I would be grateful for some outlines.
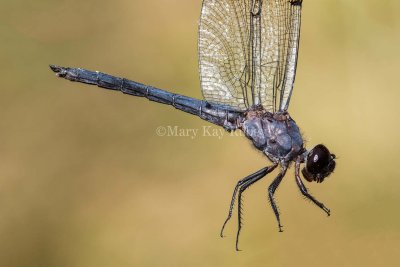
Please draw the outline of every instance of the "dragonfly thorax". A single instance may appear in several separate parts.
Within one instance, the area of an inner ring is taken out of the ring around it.
[[[272,162],[289,162],[304,152],[303,145],[303,140],[298,127],[294,120],[290,118],[289,114],[286,112],[271,113],[264,110],[252,110],[247,113],[242,125],[242,129],[247,137],[253,142],[254,146],[265,154]]]

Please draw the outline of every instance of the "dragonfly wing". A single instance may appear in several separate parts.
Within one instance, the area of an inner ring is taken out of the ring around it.
[[[288,109],[290,100],[292,95],[296,72],[298,55],[299,43],[300,37],[301,15],[301,8],[302,0],[292,0],[291,3],[287,4],[288,6],[285,10],[286,12],[287,22],[285,26],[285,33],[282,37],[281,41],[284,45],[283,53],[284,59],[280,68],[284,74],[282,87],[280,89],[280,110],[283,111]]]
[[[300,24],[301,0],[204,0],[201,16],[199,32],[199,60],[200,74],[203,94],[206,100],[226,104],[239,109],[244,110],[254,105],[261,105],[269,111],[286,110],[288,106],[293,86],[296,67]]]
[[[248,44],[249,40],[248,17],[246,1],[220,0],[204,0],[201,14],[199,32],[199,60],[200,76],[203,95],[206,100],[232,106],[241,110],[246,110],[249,106],[249,96],[248,96],[250,72],[249,65],[249,51]]]
[[[253,60],[256,70],[255,77],[259,77],[259,85],[254,88],[260,99],[261,104],[270,112],[282,111],[287,110],[292,92],[295,78],[299,44],[302,0],[263,0],[262,8],[260,36],[255,36],[255,42],[259,42],[261,48],[259,50],[252,48],[256,55]]]

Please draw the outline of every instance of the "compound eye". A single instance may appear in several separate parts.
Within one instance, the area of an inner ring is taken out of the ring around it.
[[[320,145],[315,146],[309,154],[307,160],[307,171],[313,174],[317,174],[323,172],[324,169],[328,166],[331,159],[331,155],[329,151],[324,145],[320,144]]]

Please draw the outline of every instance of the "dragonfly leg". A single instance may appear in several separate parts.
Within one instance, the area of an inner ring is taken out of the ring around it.
[[[270,167],[266,167],[257,172],[249,176],[250,177],[251,176],[251,178],[246,180],[242,185],[238,187],[239,192],[238,193],[238,227],[236,239],[236,250],[239,251],[238,245],[239,241],[239,238],[242,226],[242,195],[245,190],[250,186],[256,182],[261,179],[266,175],[271,172],[276,168],[277,164],[274,165]],[[233,207],[231,202],[230,214],[227,219],[228,221],[230,217],[232,212]],[[234,202],[234,197],[236,196],[233,196],[233,204]],[[247,177],[243,179],[244,181]]]
[[[224,237],[223,232],[225,227],[227,223],[231,218],[237,193],[239,189],[243,185],[247,182],[260,176],[263,177],[267,174],[275,169],[277,165],[275,163],[275,165],[268,167],[266,167],[242,179],[238,182],[234,189],[231,201],[229,210],[228,215],[222,227],[220,234],[221,237]]]
[[[312,195],[308,193],[308,191],[306,187],[303,183],[300,177],[300,162],[296,160],[295,173],[296,182],[301,192],[306,198],[310,200],[314,203],[324,211],[326,212],[329,217],[330,215],[330,211],[326,206],[325,208],[324,204],[315,199]]]
[[[279,213],[278,208],[273,197],[275,192],[286,173],[287,169],[287,166],[283,166],[283,168],[279,174],[271,184],[268,189],[270,203],[275,214],[276,218],[278,222],[279,232],[283,232],[282,227],[280,220],[280,216]]]

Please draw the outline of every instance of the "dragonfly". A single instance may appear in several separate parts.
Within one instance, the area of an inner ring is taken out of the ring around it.
[[[255,148],[261,151],[270,161],[269,165],[251,174],[237,182],[232,195],[227,218],[224,222],[220,234],[222,238],[227,223],[231,218],[237,199],[238,223],[236,238],[236,250],[239,250],[239,237],[242,227],[242,218],[243,192],[278,167],[279,172],[268,188],[268,198],[277,221],[279,232],[283,230],[277,205],[274,198],[274,194],[286,174],[289,167],[294,163],[294,174],[296,183],[301,193],[329,216],[331,212],[326,206],[311,195],[302,180],[302,176],[308,182],[322,183],[335,169],[335,155],[322,143],[309,150],[305,148],[303,139],[298,126],[289,114],[288,110],[295,80],[298,57],[300,35],[302,0],[203,0],[200,19],[198,49],[200,82],[204,99],[201,100],[163,90],[123,78],[96,71],[49,65],[57,75],[70,81],[83,83],[121,92],[129,95],[146,98],[151,101],[169,105],[179,110],[196,116],[206,121],[221,127],[230,132],[240,130],[251,141]]]

